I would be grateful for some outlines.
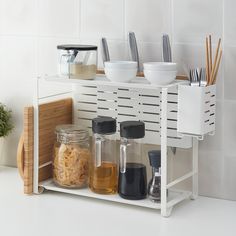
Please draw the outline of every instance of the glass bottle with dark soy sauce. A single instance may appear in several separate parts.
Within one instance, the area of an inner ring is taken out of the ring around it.
[[[118,191],[120,196],[125,199],[134,200],[138,200],[146,198],[147,192],[147,187],[146,166],[142,162],[142,139],[145,135],[145,126],[143,122],[137,121],[124,121],[126,122],[121,122],[120,127],[121,144],[120,145],[120,167],[119,172]]]

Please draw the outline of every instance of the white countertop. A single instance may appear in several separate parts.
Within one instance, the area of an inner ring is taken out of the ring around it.
[[[107,202],[99,200],[90,199],[58,193],[49,192],[39,195],[27,196],[23,194],[23,183],[20,178],[16,169],[2,167],[0,170],[0,235],[5,236],[35,236],[44,235],[56,236],[63,235],[68,236],[72,235],[87,236],[93,235],[102,236],[119,236],[123,235],[138,236],[144,235],[183,236],[188,235],[195,236],[215,235],[213,236],[222,235],[232,236],[236,235],[236,202],[209,198],[201,197],[194,201],[187,201],[174,208],[170,218],[164,218],[156,211]]]

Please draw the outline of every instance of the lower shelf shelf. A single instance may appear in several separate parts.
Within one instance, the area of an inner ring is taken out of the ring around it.
[[[69,189],[61,188],[56,186],[51,179],[38,184],[40,186],[47,190],[59,192],[66,193],[79,196],[92,198],[109,201],[125,204],[131,205],[148,208],[155,209],[161,209],[161,203],[156,203],[152,202],[147,198],[148,199],[138,200],[128,200],[121,198],[118,194],[110,195],[106,195],[96,194],[91,191],[87,188],[83,189]],[[190,191],[174,190],[170,190],[168,196],[168,201],[167,205],[168,207],[172,207],[176,204],[190,197],[192,193]]]

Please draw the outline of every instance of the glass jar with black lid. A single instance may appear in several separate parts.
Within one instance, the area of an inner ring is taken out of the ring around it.
[[[126,121],[120,123],[120,134],[121,138],[120,149],[120,163],[119,174],[118,189],[119,195],[123,198],[133,200],[137,200],[146,198],[147,192],[147,185],[146,166],[142,162],[142,139],[145,135],[145,124],[140,121]]]
[[[92,158],[91,170],[90,181],[90,188],[93,192],[101,194],[112,194],[117,192],[117,169],[116,146],[116,119],[109,117],[97,117],[92,120],[93,139]]]
[[[97,46],[89,45],[59,45],[57,46],[58,52],[58,72],[59,76],[66,78],[73,79],[84,79],[82,80],[90,79],[94,79],[96,75],[97,65]]]

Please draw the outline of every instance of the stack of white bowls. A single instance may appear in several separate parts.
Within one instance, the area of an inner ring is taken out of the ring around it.
[[[109,62],[105,62],[105,66],[104,70],[107,78],[112,81],[117,82],[129,82],[136,77],[137,71],[137,62],[131,61],[107,61]]]
[[[144,75],[145,77],[150,83],[158,85],[166,85],[171,83],[176,79],[177,71],[177,65],[176,63],[162,62],[149,62],[143,64],[144,68]]]

